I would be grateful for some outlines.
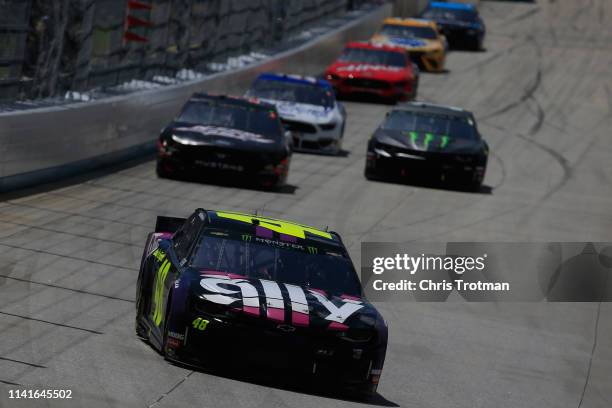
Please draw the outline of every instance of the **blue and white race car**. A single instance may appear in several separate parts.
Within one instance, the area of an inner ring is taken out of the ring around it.
[[[331,84],[324,80],[302,76],[270,73],[265,73],[258,76],[246,93],[247,97],[256,98],[265,102],[275,105],[282,121],[286,129],[291,132],[294,150],[299,151],[339,154],[341,150],[342,142],[346,119],[346,112],[344,106],[337,101]]]

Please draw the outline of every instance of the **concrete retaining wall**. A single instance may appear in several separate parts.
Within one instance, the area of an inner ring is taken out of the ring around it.
[[[425,10],[430,1],[431,0],[396,0],[394,4],[393,13],[394,16],[403,17],[409,17],[417,15]],[[480,0],[452,0],[454,1],[458,1],[466,3],[470,3],[478,5],[480,2]]]
[[[347,41],[369,38],[379,26],[383,18],[391,16],[392,4],[385,4],[363,17],[300,47],[278,55],[273,58],[243,69],[217,74],[198,81],[86,103],[0,114],[0,193],[52,180],[139,155],[152,150],[160,130],[178,111],[182,105],[193,92],[204,91],[241,94],[259,72],[276,71],[304,74],[318,73],[337,56]]]

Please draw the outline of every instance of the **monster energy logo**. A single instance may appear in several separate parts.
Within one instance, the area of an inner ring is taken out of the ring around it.
[[[318,252],[318,248],[309,246],[307,248],[309,253],[312,254],[317,254]]]
[[[154,299],[154,309],[153,320],[156,325],[160,326],[162,318],[163,312],[163,298],[165,283],[165,281],[171,266],[171,262],[166,259],[161,265],[156,274],[155,279],[155,291],[153,295]]]
[[[429,150],[429,147],[436,137],[433,133],[425,133],[422,142],[422,146],[424,150]],[[448,145],[450,140],[450,136],[445,135],[438,136],[439,144],[439,148],[442,149],[446,148]],[[418,146],[419,133],[412,131],[408,134],[413,145]]]
[[[159,261],[163,261],[165,257],[165,252],[160,249],[158,249],[153,252],[153,256]]]
[[[252,235],[246,234],[242,234],[242,240],[247,242],[251,242],[252,238]]]

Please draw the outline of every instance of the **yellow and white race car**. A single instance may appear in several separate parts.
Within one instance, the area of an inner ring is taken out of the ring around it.
[[[408,51],[413,61],[423,70],[430,72],[440,72],[444,71],[445,62],[448,45],[445,37],[439,31],[437,25],[434,21],[421,19],[409,18],[405,19],[399,18],[386,18],[380,31],[372,37],[371,42],[378,44],[384,44],[402,47]]]

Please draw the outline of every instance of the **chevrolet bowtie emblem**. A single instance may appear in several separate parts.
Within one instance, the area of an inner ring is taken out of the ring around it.
[[[297,329],[295,327],[290,325],[284,324],[280,324],[277,326],[277,330],[278,329],[285,332],[293,332]]]

